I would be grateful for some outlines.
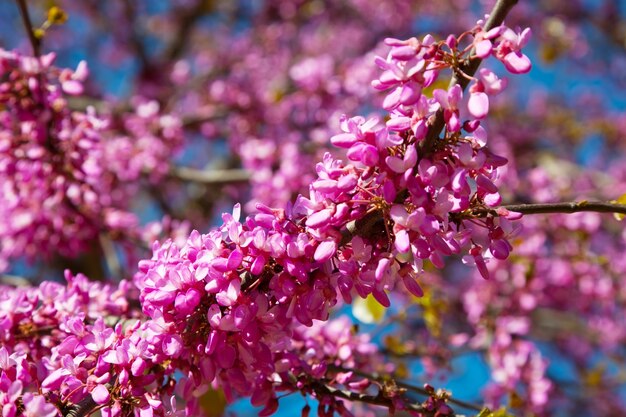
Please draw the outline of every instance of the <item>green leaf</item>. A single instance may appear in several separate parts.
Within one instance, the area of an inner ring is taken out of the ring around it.
[[[212,417],[219,417],[223,415],[227,404],[225,396],[221,389],[217,390],[211,388],[200,396],[199,402],[200,406],[207,416]]]
[[[370,294],[366,299],[356,298],[352,306],[353,315],[360,321],[364,323],[379,323],[384,319],[386,311],[385,307],[383,306]]]
[[[621,204],[626,204],[626,194],[623,194],[616,200],[611,201],[614,203]],[[619,213],[615,213],[613,214],[616,220],[621,221],[626,217],[626,215],[624,214]]]

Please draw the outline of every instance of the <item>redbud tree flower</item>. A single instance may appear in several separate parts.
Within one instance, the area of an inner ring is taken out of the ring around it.
[[[290,398],[301,397],[300,415],[343,416],[403,413],[419,416],[549,416],[580,409],[593,416],[623,415],[620,369],[624,359],[624,233],[617,222],[626,212],[620,114],[593,110],[608,103],[580,93],[573,108],[540,94],[531,95],[528,112],[515,99],[532,68],[543,65],[534,47],[576,44],[559,52],[584,62],[582,17],[587,11],[567,3],[540,28],[529,16],[528,6],[497,0],[487,15],[452,14],[468,5],[452,0],[429,5],[400,1],[394,7],[367,0],[341,3],[265,1],[246,7],[191,0],[159,6],[141,2],[66,4],[42,11],[19,0],[14,11],[25,29],[24,44],[0,50],[0,270],[11,272],[0,277],[0,401],[2,416],[191,416],[230,413],[222,405],[242,400],[257,408],[254,415],[280,415]],[[453,375],[454,359],[470,353],[484,358],[487,376],[479,403],[462,401],[463,392],[434,388]],[[67,11],[108,36],[81,61],[66,65],[63,52],[75,27],[57,28],[68,19]],[[124,93],[111,92],[101,78],[108,64],[131,67]],[[600,135],[616,152],[597,151],[599,170],[573,161]],[[17,275],[23,262],[46,276],[31,282]],[[415,21],[445,17],[446,22],[426,31],[416,30]],[[565,362],[573,377],[558,374],[559,361]],[[601,16],[620,14],[609,8]]]

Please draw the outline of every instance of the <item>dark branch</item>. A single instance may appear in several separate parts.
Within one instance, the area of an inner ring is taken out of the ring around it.
[[[35,58],[40,56],[40,49],[41,43],[35,34],[28,10],[26,0],[17,0],[17,2],[24,26],[27,32],[28,37],[32,47]]]
[[[187,167],[176,167],[171,170],[169,174],[171,178],[190,182],[194,182],[211,185],[216,184],[222,184],[246,182],[250,180],[250,174],[247,170],[241,169],[209,170],[200,170]]]
[[[439,109],[435,115],[435,119],[429,127],[425,140],[422,145],[423,152],[426,154],[432,152],[441,132],[445,126],[444,113],[444,109]],[[518,0],[499,0],[494,6],[484,27],[484,31],[488,31],[502,24],[505,18],[513,6],[516,4]],[[464,65],[459,68],[463,73],[469,76],[473,76],[480,66],[482,59],[476,57],[473,49],[469,57]],[[464,91],[471,79],[464,77],[458,77],[456,71],[449,82],[448,90],[458,84]]]
[[[429,397],[430,393],[426,389],[402,382],[390,377],[376,374],[370,374],[359,370],[340,367],[334,367],[337,371],[344,372],[351,372],[355,375],[374,381],[381,383],[383,383],[387,380],[393,380],[394,384],[398,387]],[[458,405],[463,408],[480,412],[484,408],[474,404],[452,398],[448,398],[447,402]]]
[[[214,2],[198,1],[195,6],[181,12],[176,32],[170,43],[166,47],[163,55],[165,62],[171,62],[177,59],[184,51],[185,47],[188,43],[190,35],[198,20],[203,16],[212,10],[214,6]]]
[[[373,395],[358,393],[347,390],[340,389],[329,386],[320,382],[316,382],[311,385],[312,387],[317,394],[322,396],[327,395],[352,401],[381,406],[388,408],[394,408],[393,400],[380,395]],[[411,403],[404,401],[403,405],[407,410],[418,412],[425,416],[432,416],[435,414],[419,404]]]
[[[543,203],[531,204],[514,204],[501,206],[507,210],[524,214],[544,214],[567,213],[590,212],[615,213],[626,214],[626,205],[610,202],[588,201],[584,200],[577,202]],[[483,217],[489,214],[498,215],[495,209],[473,209],[473,214]]]

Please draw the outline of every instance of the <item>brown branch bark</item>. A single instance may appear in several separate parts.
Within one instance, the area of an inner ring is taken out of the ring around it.
[[[347,390],[335,388],[321,382],[315,382],[311,384],[313,389],[319,396],[330,396],[343,399],[350,401],[359,402],[367,404],[381,406],[392,409],[394,408],[393,400],[380,395],[372,395],[354,392]],[[430,417],[434,416],[434,412],[426,409],[419,404],[406,402],[402,403],[408,410],[420,413],[424,416]]]
[[[365,378],[372,381],[376,381],[383,384],[387,380],[393,380],[396,386],[419,394],[427,397],[430,396],[429,392],[425,389],[411,384],[396,380],[390,376],[384,376],[376,374],[371,374],[355,369],[353,369],[333,366],[331,367],[340,372],[351,372],[355,375]],[[483,408],[481,406],[452,398],[448,398],[447,402],[454,404],[466,409],[480,412]]]
[[[583,212],[617,213],[626,214],[626,205],[622,204],[609,202],[591,201],[582,200],[577,202],[544,203],[526,204],[514,204],[501,206],[507,210],[527,214],[550,214],[563,213],[567,214]],[[498,215],[494,209],[473,210],[473,214],[483,217],[489,214]]]
[[[36,57],[40,57],[40,50],[41,44],[40,40],[35,35],[31,19],[30,18],[27,5],[25,0],[16,0],[19,8],[20,14],[30,42],[33,50],[33,55]]]
[[[202,170],[186,167],[176,167],[171,169],[170,174],[169,174],[171,178],[189,182],[195,182],[203,184],[211,185],[246,182],[250,180],[251,174],[247,170],[241,169],[208,170]]]

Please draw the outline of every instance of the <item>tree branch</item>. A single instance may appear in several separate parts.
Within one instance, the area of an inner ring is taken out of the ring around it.
[[[35,35],[32,24],[27,7],[26,0],[16,0],[19,8],[20,14],[33,50],[34,57],[40,57],[40,49],[41,43],[39,39]]]
[[[170,43],[166,47],[163,53],[163,56],[166,62],[171,62],[177,59],[183,52],[188,40],[189,36],[198,20],[212,10],[215,5],[213,1],[197,1],[196,5],[186,10],[181,10],[176,32]]]
[[[435,119],[430,125],[425,139],[422,145],[422,152],[428,154],[432,152],[441,132],[445,126],[444,113],[444,109],[440,109],[436,112]],[[484,31],[488,31],[502,24],[506,16],[518,0],[498,0],[494,6],[484,27]],[[474,48],[470,53],[470,55],[465,64],[458,69],[468,76],[473,76],[480,66],[482,59],[476,57]],[[457,84],[464,90],[469,83],[470,79],[465,77],[458,77],[456,71],[452,76],[447,90]]]
[[[391,380],[395,383],[395,385],[401,388],[429,397],[430,393],[426,389],[397,380],[389,376],[384,376],[376,374],[370,374],[356,369],[352,369],[334,366],[331,367],[340,372],[350,372],[358,376],[381,383]],[[479,412],[484,408],[478,405],[455,399],[450,397],[447,402],[455,404],[463,408]]]
[[[129,43],[137,55],[143,69],[147,69],[150,65],[150,62],[148,54],[139,34],[136,27],[136,9],[134,0],[123,0],[123,9],[127,22],[130,27],[129,40],[128,38]]]
[[[30,281],[26,278],[21,276],[9,274],[0,274],[0,285],[6,285],[16,287],[27,287],[32,285]]]
[[[589,212],[614,213],[626,214],[626,205],[617,203],[609,202],[589,201],[583,200],[576,202],[545,203],[525,204],[514,204],[501,206],[507,210],[524,214],[547,214]],[[472,209],[472,214],[483,218],[489,214],[497,216],[498,214],[495,209],[483,208],[485,209]]]
[[[379,212],[376,212],[361,219],[350,222],[342,232],[341,245],[347,244],[354,235],[359,234],[365,236],[379,230],[378,226],[383,224],[384,221]],[[434,149],[439,136],[445,125],[444,114],[444,110],[440,109],[436,112],[434,121],[430,124],[425,139],[420,145],[420,151],[422,156],[430,154]],[[483,30],[487,31],[502,24],[508,13],[518,0],[498,0],[491,12]],[[482,61],[482,59],[476,57],[474,48],[465,64],[461,66],[460,70],[467,75],[471,76],[476,72]],[[452,77],[448,88],[450,88],[458,83],[464,91],[470,80],[464,77],[457,77],[456,72]],[[396,196],[396,202],[400,202],[408,195],[406,189]]]
[[[312,383],[313,390],[319,395],[327,395],[352,401],[381,406],[388,408],[394,408],[393,400],[380,395],[373,395],[358,393],[352,391],[335,388],[323,383],[317,381]],[[408,410],[418,412],[425,416],[433,416],[434,414],[419,404],[404,402],[403,404]]]
[[[208,170],[202,170],[186,167],[173,167],[169,174],[171,178],[191,182],[195,182],[208,185],[246,182],[250,180],[251,175],[247,170],[241,169]]]

